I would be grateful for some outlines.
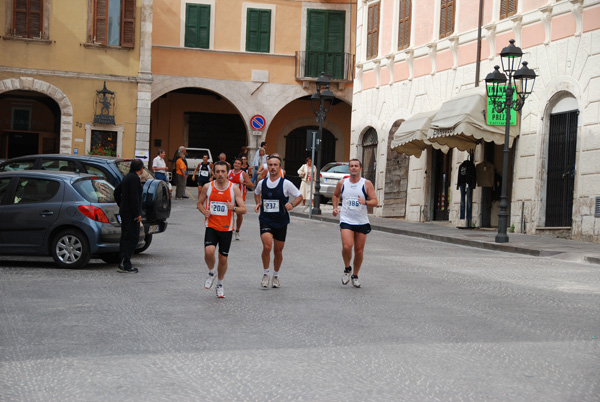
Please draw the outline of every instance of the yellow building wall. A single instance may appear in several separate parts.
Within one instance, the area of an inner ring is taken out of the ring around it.
[[[51,13],[49,17],[49,34],[50,44],[33,41],[11,40],[4,38],[0,42],[0,65],[10,67],[75,72],[82,72],[94,74],[113,74],[123,76],[137,76],[139,68],[140,46],[139,47],[141,1],[136,1],[136,46],[132,49],[90,47],[85,45],[87,37],[87,18],[88,14],[87,1],[64,1],[54,0],[51,4]],[[6,6],[4,0],[0,6],[0,31],[4,37],[6,30]]]

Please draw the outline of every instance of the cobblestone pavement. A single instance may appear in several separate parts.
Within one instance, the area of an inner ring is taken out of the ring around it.
[[[341,284],[340,234],[336,224],[294,217],[288,230],[280,289],[261,290],[260,244],[256,214],[249,212],[242,228],[242,239],[232,244],[224,300],[217,299],[213,290],[204,290],[205,269],[202,246],[204,228],[194,200],[175,201],[168,232],[157,236],[147,252],[134,258],[139,275],[120,274],[97,259],[83,270],[60,270],[47,258],[1,257],[0,269],[0,401],[288,401],[600,401],[600,271],[597,265],[477,249],[375,231],[369,234],[359,290]]]

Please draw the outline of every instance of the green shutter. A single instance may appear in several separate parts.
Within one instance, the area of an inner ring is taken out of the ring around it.
[[[318,77],[323,70],[332,76],[332,78],[343,78],[344,65],[345,19],[345,12],[341,11],[321,10],[308,10],[307,15],[307,34],[306,57],[305,74],[309,77]]]
[[[210,29],[210,5],[196,4],[186,4],[185,38],[183,46],[188,47],[202,48],[209,49]]]
[[[248,9],[247,16],[246,47],[246,51],[259,52],[263,52],[268,53],[270,50],[270,43],[271,11],[262,9]]]

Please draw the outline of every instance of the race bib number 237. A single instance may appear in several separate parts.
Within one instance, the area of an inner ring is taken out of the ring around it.
[[[263,208],[264,212],[271,213],[275,213],[279,212],[279,204],[280,206],[279,200],[270,200],[266,199],[264,200],[263,201]]]

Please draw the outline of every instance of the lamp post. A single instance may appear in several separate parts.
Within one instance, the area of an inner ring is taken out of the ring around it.
[[[335,96],[329,88],[330,86],[330,76],[322,72],[316,83],[316,92],[311,97],[311,105],[317,121],[319,124],[319,132],[318,141],[316,144],[317,157],[316,166],[316,173],[315,192],[316,196],[314,202],[314,208],[311,210],[313,215],[321,215],[320,202],[320,176],[321,154],[322,130],[322,126],[327,114],[331,108]]]
[[[532,92],[536,76],[535,72],[529,68],[527,62],[523,62],[521,68],[517,69],[521,62],[522,50],[514,44],[515,40],[511,39],[509,45],[500,52],[503,73],[499,71],[500,67],[496,65],[493,72],[488,74],[485,78],[488,96],[491,100],[494,110],[499,113],[505,112],[506,116],[501,195],[498,228],[498,232],[495,239],[495,243],[505,243],[509,241],[507,233],[508,217],[508,206],[507,193],[510,131],[511,109],[518,111],[522,109],[526,99]],[[515,90],[516,86],[517,99],[513,99]]]

